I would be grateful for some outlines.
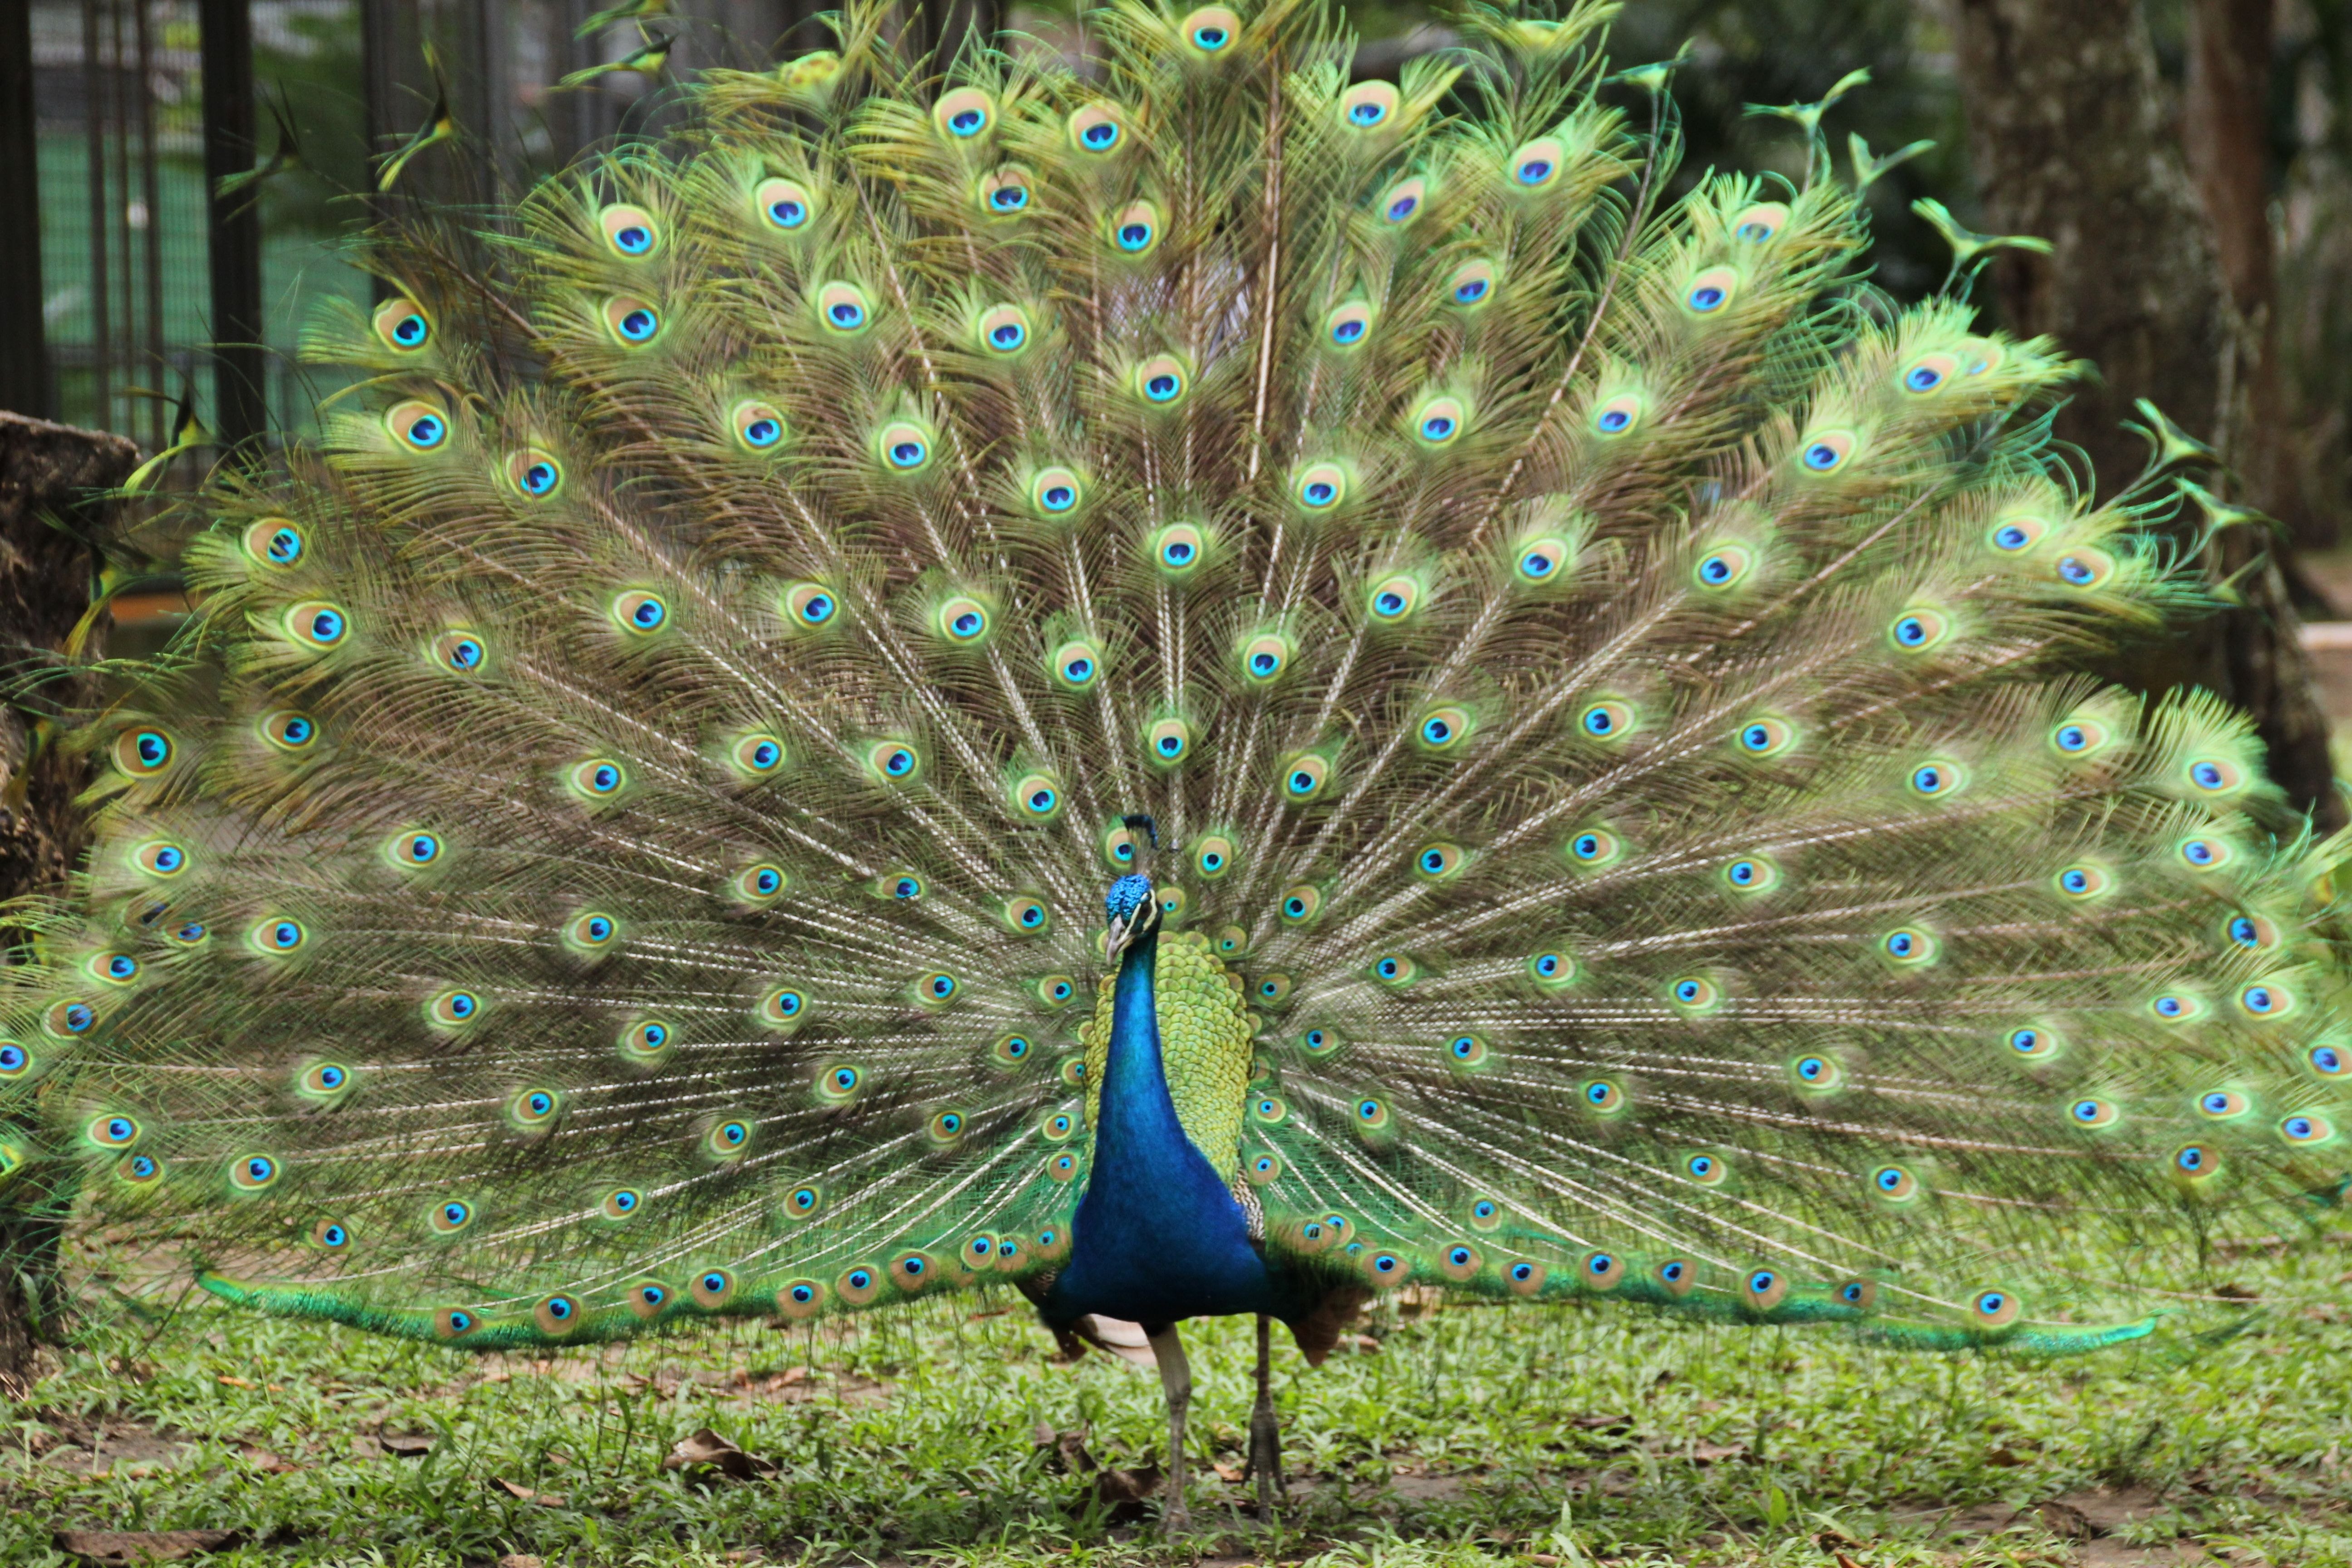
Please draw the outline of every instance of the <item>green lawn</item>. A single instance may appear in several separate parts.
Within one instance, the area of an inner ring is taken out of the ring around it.
[[[962,1297],[811,1331],[753,1326],[541,1361],[467,1354],[243,1316],[203,1302],[94,1325],[12,1416],[0,1468],[0,1564],[66,1563],[56,1531],[236,1531],[214,1563],[655,1564],[746,1562],[1229,1562],[1836,1564],[2181,1563],[2352,1564],[2352,1311],[2335,1307],[2352,1251],[2326,1239],[2295,1257],[2242,1260],[2235,1281],[2272,1302],[2253,1331],[2210,1349],[2169,1335],[2097,1358],[2037,1364],[1993,1355],[1900,1356],[1820,1331],[1691,1327],[1620,1309],[1381,1310],[1359,1343],[1312,1371],[1285,1344],[1276,1367],[1293,1497],[1274,1526],[1254,1517],[1242,1487],[1202,1468],[1192,1490],[1193,1537],[1163,1543],[1139,1507],[1106,1508],[1078,1457],[1117,1471],[1157,1458],[1162,1436],[1156,1379],[1097,1354],[1066,1366],[1016,1297]],[[1238,1473],[1249,1401],[1250,1324],[1240,1321],[1194,1327],[1194,1462]],[[774,1469],[750,1480],[662,1465],[678,1442],[707,1426]]]

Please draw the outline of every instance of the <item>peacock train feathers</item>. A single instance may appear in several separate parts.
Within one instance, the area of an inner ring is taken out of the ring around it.
[[[894,53],[871,6],[841,20],[841,47],[761,75],[711,73],[671,145],[622,147],[535,191],[480,237],[390,236],[372,253],[387,300],[318,321],[309,351],[365,373],[317,447],[215,485],[187,562],[202,608],[78,733],[94,760],[95,845],[5,1003],[0,1165],[176,1246],[216,1294],[268,1309],[482,1348],[601,1340],[726,1312],[811,1318],[996,1280],[1055,1299],[1119,1056],[1104,889],[1140,873],[1157,907],[1155,1083],[1270,1268],[1330,1290],[1427,1285],[1500,1298],[1619,1300],[1734,1321],[1843,1322],[1895,1345],[2075,1350],[2146,1331],[2150,1308],[2194,1306],[2210,1237],[2345,1170],[2343,991],[2325,940],[2336,863],[2263,779],[2247,723],[2196,693],[2147,704],[2067,672],[2083,650],[2204,602],[2135,505],[2092,505],[2033,416],[2071,372],[2052,344],[1980,334],[1956,301],[1897,310],[1854,284],[1864,224],[1853,189],[1711,175],[1670,203],[1671,117],[1636,85],[1600,90],[1597,2],[1543,21],[1475,13],[1477,49],[1349,87],[1347,41],[1319,3],[1172,12],[1118,0],[1092,16],[1098,75],[974,49],[942,68]]]

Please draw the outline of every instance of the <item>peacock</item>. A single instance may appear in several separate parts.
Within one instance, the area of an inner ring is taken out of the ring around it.
[[[1798,175],[1679,174],[1665,67],[1611,73],[1604,0],[1459,14],[1463,47],[1351,84],[1352,40],[1328,0],[1092,8],[1083,69],[1036,49],[914,47],[886,5],[856,0],[830,48],[686,89],[672,130],[605,151],[488,215],[417,214],[365,252],[383,295],[318,317],[304,353],[352,372],[313,442],[214,476],[184,559],[198,608],[160,654],[113,663],[63,740],[91,758],[92,843],[68,895],[20,912],[37,938],[0,999],[0,1160],[13,1194],[125,1228],[228,1303],[477,1351],[586,1345],[744,1315],[793,1322],[1008,1285],[1068,1341],[1141,1335],[1168,1396],[1171,1526],[1185,1509],[1186,1318],[1257,1317],[1250,1472],[1267,1500],[1281,1482],[1268,1325],[1318,1362],[1368,1300],[1408,1287],[1501,1302],[1608,1304],[1729,1324],[1822,1324],[1914,1352],[2083,1352],[2231,1310],[2207,1270],[2217,1240],[2341,1186],[2342,982],[2330,952],[2341,858],[2266,780],[2249,721],[2200,692],[2142,698],[2080,673],[2085,658],[2214,605],[2173,479],[2195,443],[2152,415],[2148,473],[2103,503],[2048,432],[2072,364],[2054,343],[1977,330],[1964,285],[1906,307],[1867,286],[1865,183],[1835,176],[1812,110]]]

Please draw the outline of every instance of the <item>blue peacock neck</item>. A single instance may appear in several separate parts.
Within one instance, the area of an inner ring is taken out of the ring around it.
[[[1122,953],[1114,989],[1111,1036],[1098,1103],[1089,1180],[1072,1225],[1072,1254],[1047,1298],[1048,1317],[1062,1323],[1091,1312],[1156,1325],[1187,1317],[1282,1310],[1273,1280],[1248,1237],[1245,1217],[1225,1183],[1183,1131],[1165,1077],[1154,985],[1159,934],[1156,924],[1132,940]]]

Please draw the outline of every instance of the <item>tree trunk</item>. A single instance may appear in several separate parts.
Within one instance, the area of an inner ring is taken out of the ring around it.
[[[120,485],[138,461],[138,448],[121,437],[0,412],[0,646],[9,665],[40,662],[58,648],[86,610],[95,561],[79,535],[51,523],[49,515],[68,518],[89,493]],[[83,826],[73,801],[84,779],[81,763],[45,746],[24,708],[0,706],[0,900],[59,889],[83,846]],[[35,1338],[62,1303],[56,1275],[59,1213],[72,1195],[38,1185],[37,1166],[0,1190],[0,1394],[20,1394],[32,1378]]]
[[[1990,228],[2049,239],[2053,256],[2006,255],[1994,276],[2005,324],[2022,333],[2049,333],[2097,367],[2057,420],[2057,436],[2083,448],[2109,494],[2141,470],[2147,447],[2120,426],[2142,396],[2227,453],[2239,429],[2250,345],[2222,269],[2244,246],[2242,229],[2222,246],[2165,121],[2154,54],[2138,0],[1951,0],[1958,72],[1970,127],[1971,155]],[[2146,690],[2196,684],[2216,691],[2251,712],[2267,749],[2272,773],[2292,799],[2331,829],[2346,820],[2328,760],[2326,722],[2313,692],[2279,563],[2265,554],[2286,545],[2240,527],[2214,546],[2216,574],[2237,574],[2242,605],[2116,661],[2107,674]],[[2255,0],[2195,0],[2219,24]],[[2207,65],[2206,89],[2225,93],[2215,55]],[[2263,203],[2260,185],[2232,197]],[[2267,227],[2259,270],[2268,272]]]

